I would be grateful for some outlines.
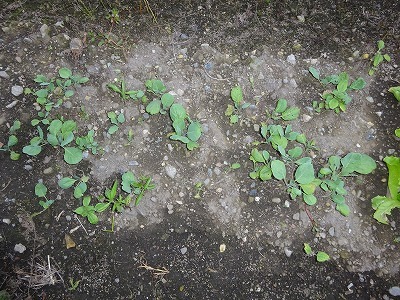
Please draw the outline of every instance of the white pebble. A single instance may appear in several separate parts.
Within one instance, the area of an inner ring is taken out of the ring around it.
[[[22,253],[26,251],[26,247],[20,243],[18,244],[16,244],[14,248],[14,251],[17,252]]]

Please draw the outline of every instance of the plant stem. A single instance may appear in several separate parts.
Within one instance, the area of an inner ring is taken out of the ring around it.
[[[138,204],[141,200],[144,195],[144,193],[148,188],[149,185],[151,181],[151,177],[148,177],[145,184],[141,189],[141,192],[140,193],[135,200],[135,206],[139,205]]]

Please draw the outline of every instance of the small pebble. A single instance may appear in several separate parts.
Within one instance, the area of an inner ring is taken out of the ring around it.
[[[297,64],[296,63],[296,59],[294,55],[293,54],[289,54],[291,55],[287,56],[287,60],[286,58],[287,62],[288,62],[293,65]]]
[[[177,171],[175,167],[170,165],[166,165],[168,166],[165,166],[165,171],[167,175],[168,176],[173,179],[173,177],[174,179],[177,173]]]
[[[184,254],[182,255],[186,254],[188,249],[186,248],[188,247],[184,247],[180,249],[181,254]]]
[[[293,215],[293,219],[296,220],[300,220],[300,213],[296,213]]]
[[[286,256],[289,257],[292,255],[293,251],[288,249],[288,248],[285,247],[284,250]]]
[[[22,94],[23,92],[23,87],[18,85],[14,85],[16,86],[12,86],[11,91],[11,92],[14,96],[18,96]]]
[[[277,197],[274,197],[274,199],[273,197],[271,201],[274,203],[280,203],[281,201],[281,199]]]
[[[3,78],[8,79],[9,77],[9,75],[5,72],[7,71],[0,71],[0,77]]]
[[[53,168],[51,167],[44,169],[43,173],[46,174],[51,174],[53,172]]]
[[[328,231],[328,233],[332,236],[336,235],[335,234],[335,228],[334,227],[330,227]]]
[[[19,243],[15,245],[14,250],[16,252],[22,253],[26,251],[26,247],[20,243]]]
[[[400,296],[400,287],[396,286],[394,286],[389,289],[389,293],[393,296]]]
[[[6,224],[10,224],[11,222],[11,220],[9,219],[4,218],[3,220],[2,218],[2,222]]]

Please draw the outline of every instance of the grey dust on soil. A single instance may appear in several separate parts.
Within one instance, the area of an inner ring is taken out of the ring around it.
[[[62,66],[89,78],[89,82],[75,87],[75,94],[54,112],[53,118],[75,119],[82,134],[92,129],[102,150],[98,155],[89,154],[79,165],[66,165],[60,151],[49,146],[37,157],[22,154],[19,160],[11,161],[7,152],[1,152],[1,253],[0,290],[6,291],[16,299],[131,299],[393,299],[399,294],[399,213],[393,210],[389,225],[382,225],[372,218],[371,197],[386,194],[386,170],[381,158],[399,154],[399,141],[394,138],[399,107],[387,89],[400,83],[398,1],[185,1],[147,1],[157,20],[156,24],[144,1],[80,1],[39,3],[22,1],[7,1],[1,5],[0,68],[1,142],[6,143],[9,126],[18,118],[22,123],[17,151],[29,143],[36,131],[29,123],[36,115],[33,96],[20,93],[22,88],[36,89],[35,75],[56,76]],[[271,111],[280,97],[301,109],[300,117],[289,124],[315,141],[320,150],[312,154],[319,168],[329,156],[358,152],[368,154],[377,161],[378,167],[372,174],[346,179],[346,201],[351,214],[346,218],[338,212],[329,198],[320,192],[317,204],[307,208],[299,201],[290,200],[283,182],[274,180],[265,182],[248,178],[254,164],[249,159],[253,143],[261,141],[260,125],[269,122],[265,111]],[[88,175],[88,192],[94,201],[127,171],[152,177],[156,189],[146,192],[141,202],[115,215],[115,233],[103,232],[110,227],[110,213],[101,213],[99,225],[92,225],[72,211],[82,204],[67,190],[60,189],[57,184],[60,177]],[[129,89],[145,90],[144,83],[153,78],[161,79],[178,104],[182,104],[192,119],[200,122],[203,132],[197,149],[188,152],[183,144],[168,137],[173,131],[168,115],[149,115],[141,101],[125,100],[106,86],[122,78]],[[309,73],[309,66],[317,69],[325,76],[346,71],[352,79],[363,77],[368,84],[363,90],[352,92],[353,99],[345,113],[336,114],[332,111],[315,112],[311,101],[319,99],[322,87]],[[239,85],[243,89],[244,99],[251,106],[241,111],[238,124],[231,124],[225,113],[232,88]],[[373,77],[368,75],[370,61],[362,54],[374,54],[379,39],[384,39],[391,62],[382,64]],[[55,202],[49,209],[32,219],[29,215],[40,210],[33,188],[42,179]],[[124,113],[126,120],[115,134],[106,133],[111,123],[106,114],[111,111]],[[309,243],[315,251],[324,251],[330,255],[330,262],[318,263],[303,252],[303,243]],[[112,24],[109,12],[113,8],[118,11],[120,22]],[[68,250],[65,245],[65,233],[77,244]],[[232,163],[240,163],[240,169],[230,169]],[[74,290],[69,280],[80,281]],[[316,222],[318,231],[313,230],[312,219]]]

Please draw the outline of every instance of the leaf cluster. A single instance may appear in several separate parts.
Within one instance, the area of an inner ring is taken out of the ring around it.
[[[40,198],[42,198],[45,200],[41,200],[40,199],[39,204],[43,209],[40,211],[33,214],[32,213],[32,217],[36,216],[40,214],[49,208],[54,202],[54,200],[50,200],[46,197],[48,189],[47,188],[42,182],[40,182],[35,185],[35,195]]]
[[[88,132],[85,136],[76,137],[75,141],[79,149],[83,150],[89,150],[95,155],[98,153],[99,149],[99,145],[94,139],[94,137],[95,133],[93,129],[89,131]]]
[[[10,152],[10,159],[13,160],[18,160],[21,154],[16,152],[10,149],[18,143],[18,139],[16,135],[17,131],[20,130],[21,126],[21,122],[18,120],[14,120],[13,124],[9,129],[9,135],[8,139],[7,144],[3,145],[4,144],[0,143],[0,151],[3,151]]]
[[[127,193],[132,195],[132,194],[136,196],[134,203],[136,207],[140,202],[143,197],[145,192],[149,190],[155,189],[155,185],[151,182],[152,180],[153,179],[149,176],[142,176],[138,178],[136,178],[132,172],[128,171],[122,175],[122,190]]]
[[[300,113],[300,109],[296,107],[288,107],[288,104],[286,99],[282,98],[278,100],[275,108],[269,116],[271,118],[274,120],[280,120],[289,121],[294,120],[298,118]]]
[[[304,243],[304,252],[308,255],[315,255],[316,257],[317,262],[324,262],[329,260],[330,258],[330,257],[327,253],[322,251],[318,251],[317,253],[314,253],[311,247],[308,243]]]
[[[85,175],[84,174],[81,178],[77,178],[65,177],[61,178],[58,182],[59,187],[63,189],[67,189],[75,185],[73,194],[76,199],[81,198],[87,190],[87,183],[89,179],[89,177]]]
[[[236,124],[239,120],[240,114],[240,110],[246,108],[250,106],[250,103],[243,103],[243,92],[240,86],[236,86],[231,89],[230,96],[232,100],[234,105],[229,104],[224,114],[230,118],[230,123],[232,124]]]
[[[135,100],[142,99],[144,96],[144,92],[141,90],[127,90],[126,88],[126,84],[125,80],[121,79],[123,80],[119,80],[119,85],[118,85],[111,83],[107,85],[109,89],[119,94],[123,100],[131,99]]]
[[[390,56],[387,54],[382,54],[382,51],[385,47],[384,41],[383,40],[380,40],[377,42],[377,46],[378,48],[374,55],[372,59],[371,58],[372,65],[368,73],[370,76],[374,75],[375,71],[377,71],[378,67],[384,60],[388,62],[392,61],[391,60]]]
[[[115,133],[119,129],[119,125],[125,122],[125,117],[123,113],[121,112],[117,114],[116,112],[111,111],[110,113],[109,111],[107,115],[112,125],[108,130],[108,133],[111,135]]]
[[[359,90],[363,89],[367,85],[364,79],[360,77],[354,81],[350,85],[350,80],[349,75],[345,72],[343,72],[338,75],[331,75],[324,78],[320,80],[320,74],[318,70],[310,66],[309,71],[313,77],[320,81],[324,86],[330,84],[335,86],[335,89],[326,89],[320,96],[324,100],[320,102],[316,101],[313,101],[313,107],[318,113],[323,109],[328,109],[333,110],[337,113],[346,111],[347,105],[353,100],[348,93],[348,91],[355,90]]]
[[[386,163],[389,172],[388,177],[388,196],[377,196],[372,199],[372,206],[375,211],[374,218],[381,223],[388,224],[388,215],[391,215],[391,211],[395,208],[400,208],[400,158],[393,156],[386,156],[383,161]]]

